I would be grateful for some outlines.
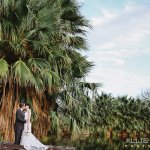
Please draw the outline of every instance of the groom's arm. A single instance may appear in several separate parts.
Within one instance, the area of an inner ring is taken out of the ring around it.
[[[21,112],[17,111],[16,116],[16,118],[19,122],[26,123],[26,120],[22,117]]]

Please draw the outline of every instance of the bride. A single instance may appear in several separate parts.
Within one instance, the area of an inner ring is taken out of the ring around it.
[[[26,104],[25,120],[27,120],[27,121],[24,125],[24,130],[23,130],[20,144],[24,146],[25,149],[30,150],[45,150],[49,148],[47,147],[40,142],[31,132],[31,121],[30,123],[31,114],[30,105],[28,104]]]

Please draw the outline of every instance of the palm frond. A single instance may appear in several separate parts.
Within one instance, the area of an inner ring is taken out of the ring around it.
[[[3,59],[0,59],[0,80],[7,80],[9,73],[9,66],[7,62]]]
[[[13,66],[13,72],[14,78],[20,85],[21,86],[35,86],[36,84],[35,79],[31,71],[25,63],[26,62],[21,61],[23,60],[18,60]]]

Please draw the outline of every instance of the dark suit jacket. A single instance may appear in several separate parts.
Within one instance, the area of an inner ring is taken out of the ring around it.
[[[23,112],[19,109],[16,111],[16,116],[15,127],[14,125],[15,130],[23,130],[24,128],[24,123],[26,123],[25,116]]]

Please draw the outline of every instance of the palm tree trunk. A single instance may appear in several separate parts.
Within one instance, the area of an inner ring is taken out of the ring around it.
[[[38,116],[37,117],[33,122],[33,133],[39,138],[46,137],[49,129],[50,129],[50,122],[49,115],[50,105],[48,101],[44,95],[38,95],[34,93],[36,92],[32,91],[31,93],[33,108],[34,113]]]
[[[13,113],[13,106],[12,102],[14,90],[13,86],[11,85],[8,91],[8,92],[5,93],[5,90],[7,90],[6,87],[7,86],[5,86],[2,99],[2,105],[0,111],[0,129],[2,133],[2,136],[3,140],[4,140],[12,141],[13,140],[14,132],[13,134],[14,130],[13,131],[14,127],[14,118],[12,117]]]

